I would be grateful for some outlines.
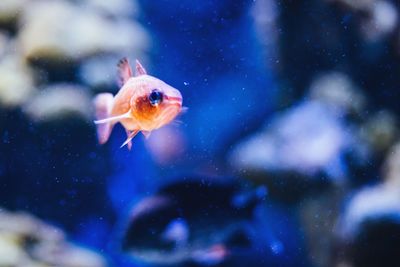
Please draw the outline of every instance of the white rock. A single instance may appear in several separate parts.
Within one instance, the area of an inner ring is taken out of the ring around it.
[[[387,157],[385,161],[384,169],[384,173],[385,183],[388,187],[397,188],[400,190],[400,143],[398,143],[392,147],[387,155]]]
[[[118,61],[122,58],[122,56],[118,57],[114,55],[112,56],[108,56],[104,55],[104,56],[93,57],[89,59],[84,61],[81,65],[79,71],[80,78],[84,84],[88,86],[93,90],[102,89],[107,88],[108,92],[112,87],[115,91],[112,93],[117,93],[119,89],[117,83],[117,65]]]
[[[22,212],[18,212],[10,213],[12,212],[0,211],[0,232],[5,232],[23,237],[29,236],[42,241],[58,241],[64,239],[65,237],[63,233],[60,229],[50,225],[44,223],[27,213]]]
[[[369,116],[367,122],[363,126],[359,128],[359,134],[362,139],[366,141],[375,152],[380,153],[385,153],[394,143],[398,135],[398,130],[396,117],[388,111],[383,110]]]
[[[24,253],[20,248],[18,242],[18,237],[12,234],[6,232],[0,231],[0,266],[17,266],[20,260]]]
[[[338,72],[330,72],[319,75],[311,82],[309,96],[313,99],[325,102],[328,105],[335,107],[339,113],[353,111],[357,113],[362,112],[365,107],[366,100],[364,96],[360,91],[354,84],[346,74]]]
[[[379,185],[377,186],[365,188],[354,195],[348,203],[343,216],[339,220],[336,231],[341,238],[349,240],[353,238],[357,234],[357,230],[364,221],[368,219],[372,219],[394,214],[398,216],[400,213],[400,190],[397,188],[390,187],[383,185]]]
[[[71,267],[101,267],[106,266],[106,262],[102,256],[88,249],[78,246],[67,241],[64,234],[61,230],[50,225],[26,213],[22,213],[8,212],[0,208],[0,266],[31,267],[44,267],[48,266]]]
[[[346,171],[340,161],[342,154],[351,144],[352,139],[340,118],[330,108],[325,105],[315,101],[308,102],[304,102],[281,114],[276,115],[272,120],[268,127],[262,132],[251,137],[238,144],[232,151],[229,159],[232,165],[238,170],[271,171],[294,171],[306,175],[313,175],[323,170],[331,179],[340,180],[345,177]]]
[[[391,3],[387,1],[376,1],[370,8],[368,11],[370,14],[368,18],[361,26],[362,32],[368,41],[375,41],[394,32],[396,30],[398,23],[398,13],[396,7]]]
[[[97,9],[102,12],[109,15],[120,16],[130,16],[130,17],[138,15],[139,11],[139,6],[136,0],[115,0],[111,1],[97,0],[85,0],[80,3],[80,4],[93,8]]]
[[[18,106],[26,101],[35,91],[34,82],[31,70],[15,55],[8,55],[0,60],[0,105],[7,107],[11,107]]]
[[[3,57],[6,52],[8,47],[9,47],[10,41],[10,40],[6,33],[1,31],[0,32],[0,58]]]
[[[389,33],[393,31],[397,25],[398,21],[398,14],[395,6],[391,3],[387,1],[377,1],[374,5],[372,14],[373,18],[374,24],[378,31],[382,33]]]
[[[52,266],[77,267],[101,267],[106,266],[104,259],[97,254],[87,249],[69,244],[63,243],[54,244],[50,243],[46,243],[36,247],[33,251],[33,255],[35,258]]]
[[[87,93],[88,89],[77,86],[65,84],[60,84],[56,85],[53,85],[43,90],[35,96],[31,98],[29,102],[24,106],[24,110],[32,119],[37,121],[56,120],[62,119],[65,116],[73,114],[78,117],[88,120],[91,116],[91,106],[92,106],[90,97]]]
[[[346,5],[347,6],[357,11],[369,9],[372,5],[373,6],[375,0],[327,0],[325,1],[331,2],[335,2]]]
[[[28,58],[43,58],[53,60],[78,60],[95,54],[111,52],[112,53],[118,53],[131,54],[138,50],[143,51],[149,44],[149,39],[145,30],[138,24],[124,18],[114,19],[102,15],[94,9],[88,7],[76,5],[70,2],[57,0],[39,0],[30,3],[29,8],[26,8],[22,17],[22,28],[18,37],[22,48],[23,54]]]
[[[0,22],[3,23],[7,23],[16,20],[19,15],[25,6],[28,4],[29,0],[1,0],[0,3]]]

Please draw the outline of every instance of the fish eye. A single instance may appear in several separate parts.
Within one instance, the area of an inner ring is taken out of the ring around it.
[[[156,89],[155,89],[149,94],[148,98],[152,106],[153,104],[153,106],[157,105],[162,102],[163,98],[163,93]]]

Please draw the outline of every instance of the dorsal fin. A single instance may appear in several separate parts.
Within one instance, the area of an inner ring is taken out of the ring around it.
[[[140,62],[138,61],[140,60],[136,60],[136,67],[135,65],[136,71],[135,76],[146,75],[147,73],[147,72]]]
[[[127,82],[129,78],[133,76],[132,70],[127,58],[125,57],[121,59],[117,65],[118,69],[118,85],[121,87]]]

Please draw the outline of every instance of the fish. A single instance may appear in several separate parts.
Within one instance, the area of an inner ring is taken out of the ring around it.
[[[160,188],[157,192],[138,201],[130,211],[120,238],[120,247],[122,252],[133,259],[147,264],[170,265],[213,266],[218,265],[231,256],[235,250],[247,249],[251,247],[251,241],[248,233],[254,210],[265,198],[266,191],[264,187],[248,189],[241,186],[236,182],[227,179],[201,178],[193,177],[168,184]]]
[[[118,62],[118,84],[120,88],[117,94],[114,96],[110,93],[101,93],[96,96],[93,101],[95,109],[96,120],[94,122],[97,127],[97,135],[99,144],[105,144],[108,140],[111,134],[113,127],[116,123],[121,123],[127,133],[127,138],[120,148],[127,146],[130,151],[132,144],[132,139],[140,132],[147,138],[150,136],[151,132],[173,121],[182,111],[187,110],[182,105],[182,96],[179,90],[174,88],[158,78],[148,75],[146,70],[140,62],[136,59],[135,66],[135,75],[134,75],[128,60],[125,56]]]

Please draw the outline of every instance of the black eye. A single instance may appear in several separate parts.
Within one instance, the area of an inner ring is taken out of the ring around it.
[[[149,100],[152,105],[156,105],[162,102],[163,98],[163,93],[159,91],[156,89],[154,89],[150,94],[148,98],[149,98]]]

